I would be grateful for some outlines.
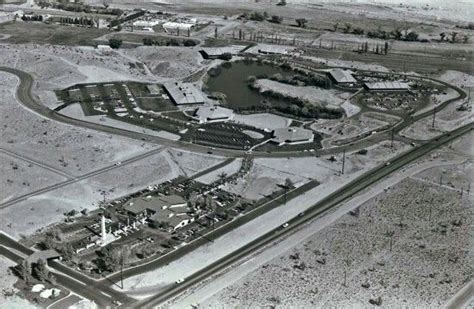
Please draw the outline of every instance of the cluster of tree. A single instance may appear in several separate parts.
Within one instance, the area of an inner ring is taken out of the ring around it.
[[[345,22],[344,27],[340,27],[340,25],[339,23],[335,23],[333,26],[334,32],[337,32],[340,28],[345,33],[350,33],[360,35],[364,34],[365,30],[359,27],[352,27],[354,26],[350,23],[346,23]]]
[[[37,14],[30,16],[26,16],[24,13],[21,18],[24,21],[37,21],[42,22],[43,20],[43,16],[41,15],[35,15]]]
[[[73,247],[70,243],[63,241],[61,234],[57,230],[53,230],[46,233],[44,240],[39,245],[44,249],[54,249],[62,255],[63,260],[67,261],[71,261],[75,255],[75,251]]]
[[[52,7],[54,8],[67,11],[78,12],[93,13],[105,15],[112,15],[119,16],[123,14],[122,10],[115,8],[108,8],[108,5],[104,5],[104,7],[99,7],[93,6],[77,3],[60,3],[62,2],[56,3],[57,2],[52,3],[46,0],[39,0],[38,5],[42,8]]]
[[[406,30],[403,32],[398,28],[395,29],[391,31],[386,31],[379,28],[380,29],[378,29],[374,31],[368,31],[366,35],[370,38],[387,39],[392,39],[406,41],[418,41],[419,34],[418,33],[414,31],[410,31]]]
[[[109,40],[109,46],[114,49],[117,49],[121,47],[123,42],[122,39],[118,38],[112,38],[110,39]]]
[[[86,18],[82,17],[78,18],[68,17],[59,17],[59,22],[62,24],[72,24],[86,26],[93,27],[94,25],[94,20],[91,18]]]
[[[278,73],[269,77],[269,79],[283,83],[292,85],[305,86],[311,86],[322,87],[328,89],[330,86],[330,82],[326,77],[314,74],[307,73],[284,76]]]
[[[94,261],[97,267],[97,270],[101,273],[105,271],[113,272],[119,269],[119,267],[127,263],[131,255],[131,252],[129,248],[124,246],[118,248],[102,247],[97,253],[99,257]]]
[[[262,13],[258,12],[253,12],[249,15],[245,15],[246,18],[250,20],[257,21],[263,21],[267,19],[268,17],[268,13],[266,12]]]
[[[109,27],[114,27],[119,25],[123,23],[137,18],[142,16],[146,14],[146,11],[142,10],[138,10],[137,12],[131,14],[124,17],[113,20],[110,24]]]
[[[312,104],[308,102],[297,97],[292,97],[270,90],[268,90],[261,93],[262,95],[280,100],[284,100],[287,104],[283,105],[279,105],[275,106],[276,110],[283,113],[292,115],[297,117],[318,119],[322,118],[327,119],[335,119],[339,118],[343,116],[343,110],[339,109],[334,109]]]
[[[283,20],[283,18],[282,17],[277,15],[273,15],[269,21],[273,23],[275,23],[280,24]]]
[[[172,38],[168,40],[155,40],[151,37],[145,37],[147,38],[143,38],[143,44],[147,46],[181,46],[181,42],[179,40]],[[182,41],[182,45],[185,46],[194,46],[198,44],[195,40],[187,39]]]
[[[287,3],[286,0],[281,0],[275,5],[280,6],[286,6]]]
[[[440,33],[440,42],[444,42],[445,41],[453,43],[455,43],[458,41],[459,37],[463,43],[468,43],[469,41],[469,36],[464,34],[463,34],[460,36],[458,32],[454,31],[450,33],[446,33],[444,32]]]
[[[42,282],[48,282],[54,285],[56,284],[56,279],[54,275],[48,270],[46,263],[43,259],[39,259],[36,263],[30,264],[27,260],[23,260],[23,262],[17,266],[15,270],[19,277],[21,277],[25,282],[27,284],[31,283],[32,279],[34,278]]]
[[[466,29],[470,30],[474,30],[474,23],[469,23],[466,25],[456,25],[456,28]]]

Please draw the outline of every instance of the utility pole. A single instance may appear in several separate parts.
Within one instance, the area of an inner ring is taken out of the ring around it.
[[[342,166],[342,170],[341,174],[344,174],[345,164],[345,157],[346,151],[344,148],[343,153],[343,157]]]
[[[433,117],[432,126],[434,129],[435,123],[436,111],[436,107],[434,110]]]
[[[390,148],[393,148],[394,136],[394,128],[392,128],[391,133],[391,144]]]

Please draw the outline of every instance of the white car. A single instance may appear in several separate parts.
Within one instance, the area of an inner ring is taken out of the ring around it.
[[[184,280],[182,277],[180,280],[179,278],[176,282],[176,284],[180,284],[180,283],[184,282]]]
[[[284,228],[288,227],[290,225],[287,223],[285,223],[281,226]]]

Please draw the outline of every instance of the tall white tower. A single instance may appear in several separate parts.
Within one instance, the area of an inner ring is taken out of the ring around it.
[[[101,220],[101,231],[102,245],[105,245],[107,240],[106,227],[105,221],[105,217],[106,216],[102,215]]]

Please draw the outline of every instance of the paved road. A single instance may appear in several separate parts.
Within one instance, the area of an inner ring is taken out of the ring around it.
[[[303,216],[296,217],[288,221],[289,226],[287,228],[279,227],[223,258],[185,279],[183,283],[170,286],[164,289],[158,294],[147,299],[138,302],[136,306],[142,308],[149,308],[163,303],[225,268],[270,243],[296,230],[299,226],[308,222],[317,216],[347,199],[381,179],[419,158],[469,132],[474,128],[474,124],[470,123],[449,133],[443,135],[411,150],[391,160],[390,165],[383,164],[359,177],[347,185],[337,190],[307,210]]]
[[[0,209],[6,208],[11,206],[21,201],[23,201],[34,196],[38,195],[72,184],[101,174],[112,170],[122,166],[130,164],[148,157],[156,154],[164,150],[164,149],[160,147],[125,160],[121,161],[121,165],[114,164],[82,175],[47,187],[36,190],[24,195],[15,198],[1,204],[0,205]]]
[[[13,152],[2,148],[0,148],[0,152],[12,157],[16,158],[20,160],[25,161],[34,165],[36,165],[40,167],[62,176],[68,179],[74,178],[75,176],[68,173],[62,171],[54,167],[44,163],[37,161],[22,154],[22,155]]]

